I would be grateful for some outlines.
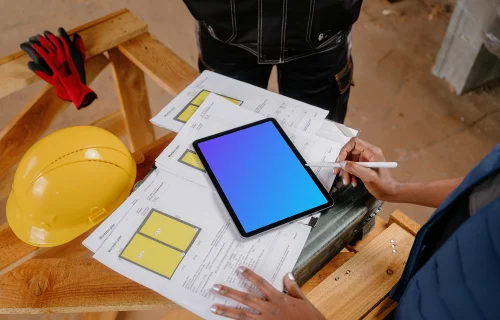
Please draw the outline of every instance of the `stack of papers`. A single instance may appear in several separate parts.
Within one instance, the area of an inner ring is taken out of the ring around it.
[[[247,307],[231,300],[213,294],[209,289],[216,283],[228,285],[242,291],[255,293],[255,287],[235,274],[237,266],[245,266],[257,272],[279,290],[283,289],[282,276],[292,270],[310,233],[309,218],[247,240],[241,238],[192,147],[193,140],[269,117],[276,118],[292,141],[308,162],[335,161],[341,146],[358,131],[324,120],[326,114],[324,110],[206,71],[158,114],[151,120],[154,124],[178,132],[177,136],[156,160],[156,168],[118,209],[82,243],[95,253],[94,258],[123,275],[155,291],[204,318],[213,319],[221,318],[210,312],[210,305],[217,303],[243,309]],[[328,168],[316,168],[315,173],[328,191],[334,178]]]

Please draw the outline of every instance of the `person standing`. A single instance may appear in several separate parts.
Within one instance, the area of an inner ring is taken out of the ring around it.
[[[190,0],[183,0],[197,22],[197,36],[199,51],[198,67],[200,71],[210,70],[266,89],[273,65],[277,65],[279,92],[284,95],[330,111],[326,119],[344,123],[352,81],[353,65],[351,54],[351,36],[352,26],[358,18],[363,0]]]

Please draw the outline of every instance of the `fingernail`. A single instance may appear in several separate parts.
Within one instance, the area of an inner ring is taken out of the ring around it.
[[[340,167],[344,169],[346,165],[346,161],[342,161],[339,163]]]
[[[289,280],[294,281],[295,281],[295,279],[292,273],[290,272],[288,272],[288,276]]]
[[[351,182],[352,187],[356,187],[356,184],[353,182]]]
[[[343,178],[343,183],[345,186],[349,183],[347,183],[347,179],[345,178]]]
[[[220,292],[221,290],[221,286],[217,284],[212,286],[212,290],[216,292]]]
[[[236,273],[239,275],[240,275],[246,271],[246,268],[242,266],[240,266],[236,269]]]
[[[217,307],[214,305],[212,305],[210,309],[211,312],[213,313],[217,313]]]

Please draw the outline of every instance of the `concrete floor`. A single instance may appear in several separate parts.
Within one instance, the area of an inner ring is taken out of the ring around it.
[[[446,13],[432,20],[427,20],[434,4],[443,4],[445,0],[406,0],[391,6],[380,0],[373,0],[364,2],[360,18],[354,28],[354,45],[353,52],[355,64],[354,80],[356,84],[352,91],[346,124],[361,130],[361,137],[382,148],[388,160],[399,162],[399,167],[393,171],[399,180],[427,180],[463,176],[487,153],[500,141],[500,88],[491,86],[458,97],[448,89],[448,83],[432,76],[431,69],[446,29],[450,14]],[[29,37],[46,29],[54,31],[60,26],[69,29],[124,7],[128,8],[147,22],[151,33],[190,64],[196,66],[197,51],[195,42],[193,20],[181,1],[147,0],[140,1],[122,0],[100,1],[96,0],[44,1],[43,5],[35,5],[29,0],[16,0],[15,5],[0,11],[0,57],[18,50],[18,45]],[[78,112],[72,107],[54,122],[49,132],[71,125],[87,124],[118,108],[111,72],[109,66],[91,86],[100,98],[90,107]],[[0,128],[4,127],[43,84],[38,83],[22,91],[0,100]],[[385,218],[395,209],[400,209],[420,224],[424,223],[434,210],[406,204],[386,204],[382,213]],[[147,79],[152,114],[156,113],[172,98]],[[4,220],[5,199],[11,184],[12,175],[0,184],[0,223]],[[276,90],[276,85],[274,77],[270,82],[270,88]],[[157,137],[166,132],[157,128]],[[389,16],[381,13],[386,9],[391,10]]]

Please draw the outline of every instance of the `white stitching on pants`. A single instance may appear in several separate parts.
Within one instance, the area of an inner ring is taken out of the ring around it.
[[[310,3],[310,10],[308,24],[306,35],[306,40],[310,45],[313,49],[315,47],[313,43],[312,43],[310,39],[312,30],[312,25],[314,16],[315,0],[311,0]]]
[[[283,11],[282,25],[281,42],[280,54],[279,61],[282,62],[284,61],[284,40],[286,32],[287,16],[287,11],[288,1],[286,0],[284,0]]]
[[[258,55],[257,51],[254,50],[250,48],[245,46],[246,45],[232,43],[229,45],[233,45],[241,48],[257,56]]]
[[[236,39],[237,34],[236,19],[235,4],[235,0],[230,0],[231,9],[231,13],[232,25],[233,33],[231,37],[226,41],[229,42],[230,42],[234,40],[235,37]]]
[[[261,58],[261,42],[262,24],[262,16],[261,18],[262,12],[262,0],[259,0],[258,3],[258,39],[257,43],[258,51],[258,60],[262,59]]]

